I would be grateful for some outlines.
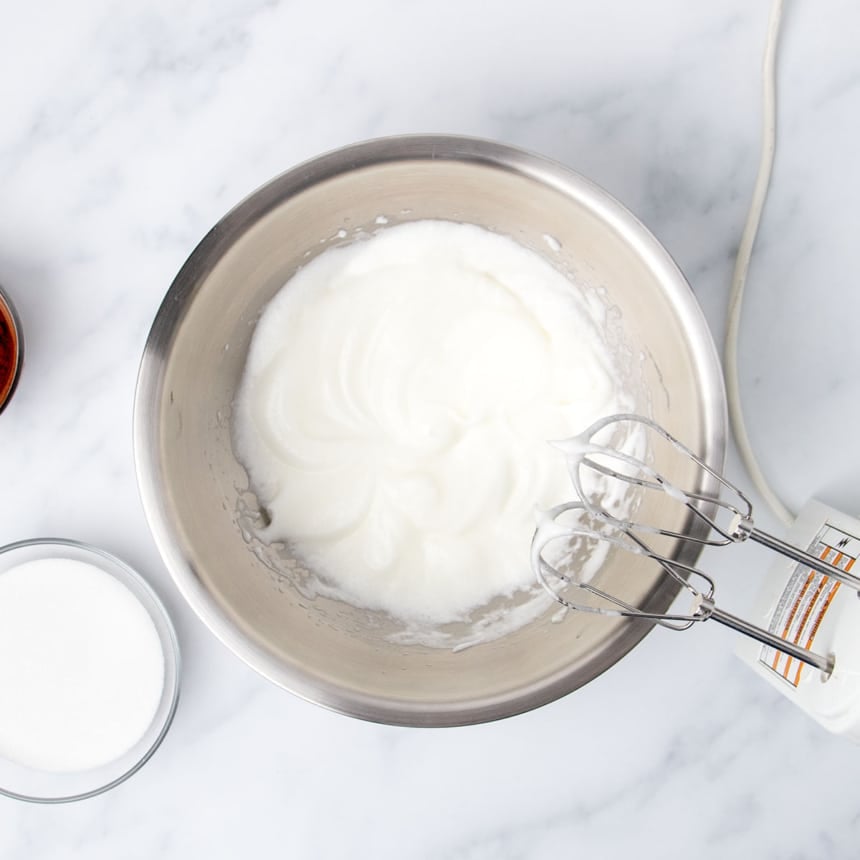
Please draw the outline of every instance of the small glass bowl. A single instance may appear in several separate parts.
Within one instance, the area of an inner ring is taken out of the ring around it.
[[[178,643],[172,623],[162,602],[141,576],[118,559],[98,548],[73,541],[49,538],[18,542],[0,548],[0,575],[18,565],[39,559],[69,559],[88,563],[108,574],[128,588],[148,612],[158,633],[164,659],[164,682],[160,702],[149,728],[134,746],[122,756],[104,765],[84,771],[57,773],[31,769],[0,756],[0,794],[19,800],[42,803],[59,803],[85,799],[109,790],[124,781],[142,767],[154,753],[165,736],[174,716],[179,696],[180,659]]]
[[[14,393],[18,383],[24,358],[24,346],[21,325],[14,306],[9,298],[0,286],[0,316],[2,320],[9,328],[15,344],[15,359],[11,377],[8,381],[8,385],[4,384],[7,380],[0,378],[0,412],[2,412],[10,401]]]

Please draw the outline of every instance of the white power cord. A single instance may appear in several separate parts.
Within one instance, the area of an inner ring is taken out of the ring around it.
[[[738,451],[755,487],[776,516],[789,526],[794,522],[794,515],[770,485],[760,467],[751,446],[743,415],[739,389],[738,358],[739,327],[743,298],[752,252],[762,215],[774,162],[776,130],[776,52],[783,4],[782,0],[775,0],[771,9],[763,65],[763,121],[760,160],[751,202],[736,258],[729,297],[727,328],[724,353],[724,370],[729,415]]]

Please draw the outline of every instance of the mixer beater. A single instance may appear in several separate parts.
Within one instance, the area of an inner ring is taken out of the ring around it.
[[[574,438],[552,443],[566,455],[571,478],[580,501],[562,504],[540,514],[531,549],[531,566],[538,580],[557,602],[569,609],[599,614],[642,618],[676,630],[687,629],[695,623],[711,619],[829,675],[834,671],[834,655],[821,655],[725,611],[714,604],[715,581],[701,569],[674,559],[678,547],[690,542],[702,546],[722,546],[752,540],[824,576],[860,592],[860,579],[838,565],[821,558],[755,527],[752,505],[744,493],[649,417],[621,413],[601,419]],[[640,564],[655,565],[692,598],[687,612],[652,613],[632,605],[578,576],[575,566],[558,562],[599,544],[634,555]],[[658,492],[662,497],[656,508],[672,517],[665,522],[636,520],[607,501],[618,497],[617,492],[607,492],[607,482],[623,489],[635,488],[641,496]],[[671,480],[648,463],[658,445],[678,458]],[[653,453],[640,456],[623,451],[617,440],[630,438],[631,433],[639,435],[638,449]],[[673,540],[672,554],[656,552],[645,538]],[[676,524],[680,510],[686,515],[683,529],[666,523]],[[686,474],[691,486],[682,485],[673,474]],[[552,543],[556,552],[546,552]]]
[[[742,491],[706,463],[689,448],[652,420],[635,414],[619,414],[604,418],[594,423],[579,436],[556,444],[566,454],[574,487],[589,512],[602,517],[622,529],[660,534],[679,540],[714,546],[720,546],[752,540],[782,555],[860,591],[860,578],[754,526],[752,503]],[[661,492],[676,502],[685,506],[691,515],[706,530],[703,536],[661,527],[657,525],[616,518],[586,489],[582,478],[583,470],[590,470],[605,477],[647,490]],[[714,493],[677,486],[643,460],[625,453],[598,441],[616,426],[632,423],[650,436],[646,447],[652,448],[654,439],[664,440],[676,455],[689,461],[695,466],[696,477],[706,476],[717,489]],[[729,514],[729,522],[723,525],[718,519],[720,513]],[[731,498],[725,500],[719,495],[725,489]]]

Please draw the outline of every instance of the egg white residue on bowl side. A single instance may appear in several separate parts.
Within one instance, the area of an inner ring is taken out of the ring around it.
[[[257,532],[264,542],[285,541],[319,576],[319,592],[370,609],[383,610],[403,623],[403,639],[454,648],[501,635],[545,612],[548,597],[535,587],[528,559],[535,510],[569,500],[572,491],[563,459],[547,442],[573,435],[601,416],[633,408],[634,398],[606,340],[606,303],[585,289],[578,289],[548,261],[507,238],[472,225],[422,221],[385,228],[369,240],[325,251],[300,270],[266,308],[257,325],[237,399],[234,420],[235,447],[271,523]]]

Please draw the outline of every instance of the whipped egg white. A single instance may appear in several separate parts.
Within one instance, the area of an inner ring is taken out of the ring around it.
[[[256,326],[236,404],[234,430],[236,450],[270,519],[264,538],[285,541],[348,603],[385,611],[400,619],[436,625],[463,619],[494,598],[534,587],[528,556],[537,508],[548,508],[570,497],[569,478],[547,440],[570,437],[603,415],[626,411],[630,406],[604,337],[599,309],[581,289],[538,254],[508,238],[472,225],[438,221],[421,221],[384,228],[372,238],[325,251],[299,271],[269,303]]]

